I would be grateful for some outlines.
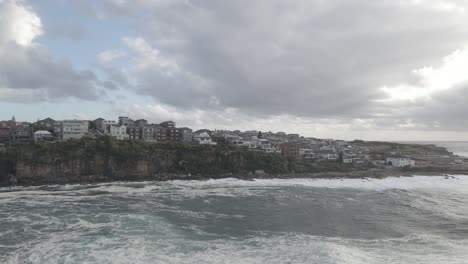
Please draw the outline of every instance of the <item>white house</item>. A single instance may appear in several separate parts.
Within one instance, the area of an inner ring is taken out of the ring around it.
[[[217,143],[212,141],[211,136],[206,132],[203,132],[199,133],[195,133],[193,137],[194,141],[201,145],[216,145]]]
[[[119,126],[115,125],[114,126],[110,126],[110,136],[115,138],[118,140],[127,140],[129,139],[129,135],[127,132],[127,127],[123,125]]]
[[[399,157],[397,158],[386,158],[386,164],[390,165],[394,167],[411,167],[415,166],[415,161],[407,157]]]
[[[53,134],[48,131],[44,130],[38,130],[40,131],[36,131],[33,136],[34,138],[34,142],[37,143],[50,143],[54,141],[54,137]]]
[[[72,139],[79,139],[86,135],[88,131],[89,122],[85,120],[65,120],[61,123],[62,127],[62,134],[63,140]]]

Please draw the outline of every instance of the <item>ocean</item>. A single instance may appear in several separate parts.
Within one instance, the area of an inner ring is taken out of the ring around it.
[[[342,264],[367,263],[379,264],[438,263],[468,263],[468,176],[418,176],[380,179],[304,179],[243,181],[234,179],[191,181],[150,182],[4,188],[0,189],[0,263],[272,263],[338,263]]]
[[[457,155],[464,157],[468,157],[468,141],[404,141],[399,143],[423,144],[432,144],[436,145],[440,147],[445,147],[448,151],[452,152]]]

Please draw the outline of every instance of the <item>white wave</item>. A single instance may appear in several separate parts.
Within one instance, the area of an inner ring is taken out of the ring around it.
[[[227,179],[200,181],[173,181],[168,183],[178,186],[205,188],[222,187],[273,187],[296,186],[301,186],[321,188],[331,188],[335,189],[348,188],[357,189],[380,190],[394,189],[409,190],[415,189],[444,190],[448,189],[455,190],[468,190],[468,176],[462,175],[454,175],[450,176],[424,176],[402,177],[390,177],[382,179],[367,178],[361,179],[257,179],[250,181],[245,181],[231,178]]]
[[[103,237],[94,240],[72,241],[63,236],[55,236],[41,244],[33,245],[28,249],[6,259],[6,263],[64,263],[193,263],[266,263],[277,264],[282,263],[359,264],[363,263],[386,264],[410,263],[415,264],[437,263],[444,264],[463,264],[468,258],[468,240],[450,240],[443,237],[413,234],[402,238],[395,238],[371,240],[363,240],[340,238],[332,238],[292,234],[277,234],[279,235],[255,237],[241,240],[222,239],[198,241],[181,238],[164,238],[156,237],[152,239],[147,237],[130,236],[111,239]]]

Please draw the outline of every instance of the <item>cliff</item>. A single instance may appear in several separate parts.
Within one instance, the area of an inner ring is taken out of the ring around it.
[[[349,178],[364,177],[382,177],[394,175],[429,174],[451,173],[466,174],[468,170],[467,163],[447,166],[454,156],[445,149],[430,145],[425,146],[378,142],[354,142],[369,148],[371,156],[381,157],[393,152],[406,153],[419,156],[418,163],[423,165],[416,168],[392,169],[371,165],[355,167],[334,161],[326,162],[303,162],[277,154],[272,154],[224,145],[207,146],[182,143],[150,143],[142,141],[119,141],[106,137],[95,139],[84,139],[53,144],[36,144],[12,146],[0,153],[0,186],[86,183],[116,181],[139,181],[148,180],[199,179],[233,177],[248,179],[252,178],[271,177],[286,178],[291,177],[324,178],[345,177]]]
[[[126,180],[161,180],[182,178],[197,179],[209,177],[224,177],[232,175],[248,175],[262,170],[269,174],[289,173],[295,162],[277,154],[268,154],[260,152],[255,152],[223,145],[219,146],[206,146],[178,143],[157,144],[140,141],[119,141],[108,138],[99,139],[84,139],[77,141],[60,142],[55,144],[34,144],[11,147],[4,153],[0,153],[0,184],[5,185],[13,184],[26,185],[81,183]]]

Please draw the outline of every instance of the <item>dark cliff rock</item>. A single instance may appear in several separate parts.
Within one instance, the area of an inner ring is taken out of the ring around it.
[[[145,180],[193,179],[224,177],[239,175],[247,175],[261,169],[270,174],[288,173],[293,162],[280,155],[255,152],[223,145],[219,146],[204,146],[180,143],[164,143],[158,144],[139,141],[117,141],[110,138],[101,138],[99,139],[84,139],[76,141],[59,142],[55,144],[43,145],[33,144],[12,147],[0,155],[0,184],[5,186],[13,184],[28,185],[85,183],[126,180],[130,181]]]

